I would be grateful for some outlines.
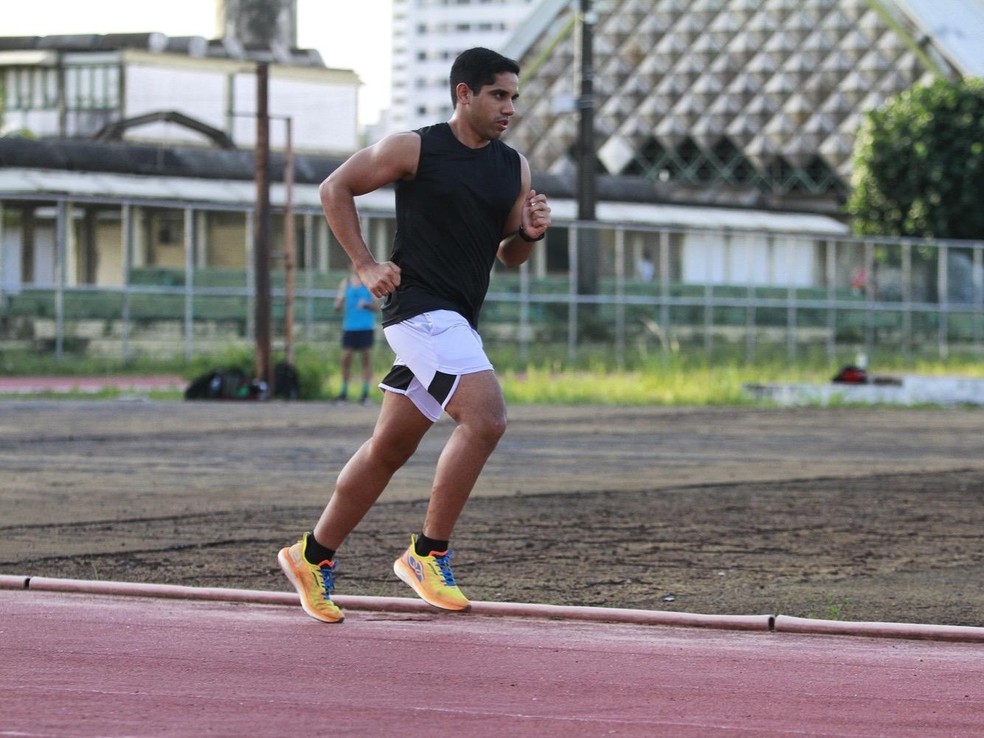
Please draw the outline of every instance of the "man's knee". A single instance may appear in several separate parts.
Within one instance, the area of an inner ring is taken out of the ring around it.
[[[462,424],[466,426],[475,438],[480,440],[489,447],[494,448],[506,431],[507,423],[507,418],[504,411],[496,411],[483,413],[477,416],[472,416]]]
[[[489,419],[489,425],[488,430],[490,435],[497,441],[503,436],[507,428],[508,422],[506,414],[504,411],[496,414]]]
[[[420,442],[408,438],[390,439],[380,443],[380,439],[373,437],[370,441],[369,455],[373,462],[391,471],[398,470],[414,455]]]

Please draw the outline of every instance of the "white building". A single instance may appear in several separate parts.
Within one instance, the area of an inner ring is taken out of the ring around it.
[[[392,106],[387,113],[387,129],[383,133],[416,128],[445,120],[451,115],[451,104],[448,75],[454,58],[465,49],[478,46],[501,50],[506,41],[528,16],[537,3],[533,0],[393,0]]]
[[[246,52],[238,54],[223,41],[209,41],[200,37],[173,38],[157,33],[104,36],[24,37],[0,38],[0,87],[3,91],[2,131],[42,138],[121,138],[127,141],[177,145],[201,144],[227,137],[227,144],[248,149],[255,145],[257,99],[256,62],[269,61],[269,114],[276,120],[271,125],[271,145],[278,149],[284,146],[283,119],[291,117],[295,150],[325,153],[351,153],[358,145],[357,100],[359,81],[353,71],[326,68],[318,55],[300,50],[280,61],[268,53],[267,58]],[[195,127],[175,124],[176,119],[202,124]],[[127,127],[127,121],[146,120],[146,125]]]

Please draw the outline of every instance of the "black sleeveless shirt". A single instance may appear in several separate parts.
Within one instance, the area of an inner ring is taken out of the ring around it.
[[[521,167],[518,153],[497,139],[482,148],[472,149],[459,142],[447,122],[415,130],[421,138],[420,156],[415,178],[396,182],[396,212],[397,226],[391,260],[401,268],[401,285],[382,305],[383,326],[387,326],[431,310],[446,309],[458,312],[477,328],[479,313],[488,290],[491,272],[507,218],[519,194],[521,183]]]

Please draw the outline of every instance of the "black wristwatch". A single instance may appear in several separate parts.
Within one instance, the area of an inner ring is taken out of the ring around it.
[[[518,234],[520,238],[529,243],[531,243],[542,240],[545,236],[545,230],[538,236],[534,238],[529,236],[525,231],[521,224],[518,230]]]

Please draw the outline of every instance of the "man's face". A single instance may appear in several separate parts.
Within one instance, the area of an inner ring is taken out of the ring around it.
[[[504,72],[497,75],[493,83],[482,87],[477,94],[471,96],[471,104],[468,109],[468,119],[473,128],[483,137],[491,140],[499,138],[508,126],[510,119],[515,113],[515,101],[518,97],[518,76],[510,72]]]

